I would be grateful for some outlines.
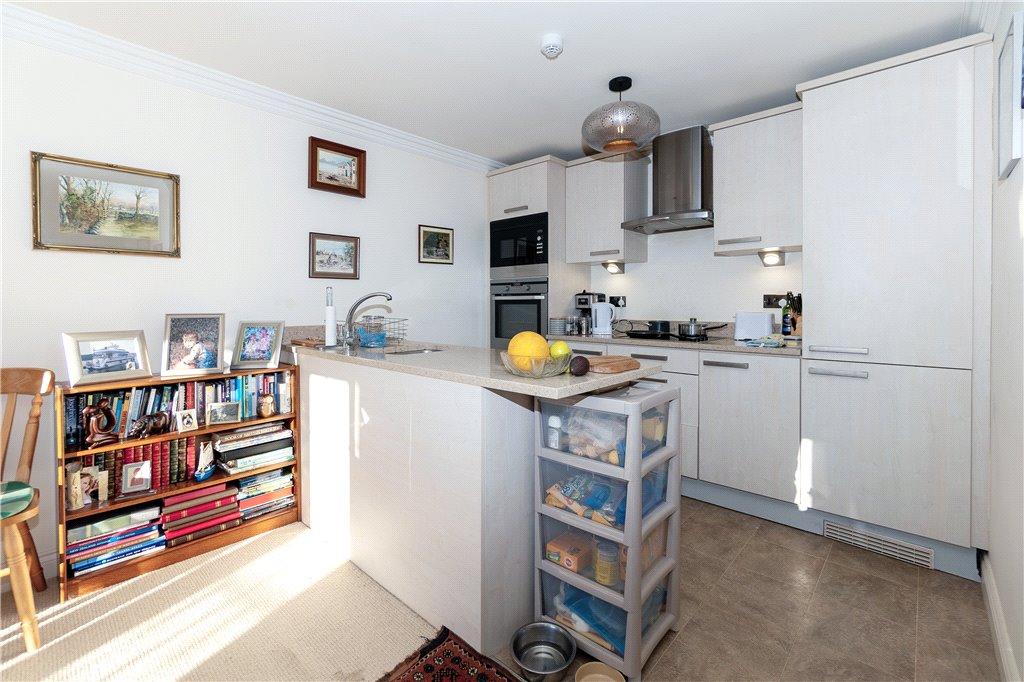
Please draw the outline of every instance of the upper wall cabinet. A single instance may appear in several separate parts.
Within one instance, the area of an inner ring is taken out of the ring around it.
[[[715,255],[749,255],[768,248],[790,251],[800,251],[802,243],[802,120],[801,105],[797,103],[713,125],[714,157]]]
[[[620,227],[623,222],[645,216],[647,210],[649,158],[618,154],[577,160],[569,163],[566,172],[566,262],[571,263],[598,263],[606,261],[621,261],[629,263],[647,262],[647,235],[626,231]]]
[[[538,159],[495,171],[489,174],[488,216],[490,221],[499,220],[548,211],[548,171],[547,156]]]
[[[822,86],[811,82],[803,92],[803,182],[804,250],[803,269],[804,357],[921,366],[972,368],[972,355],[975,234],[986,229],[982,187],[990,169],[979,165],[976,155],[990,140],[977,138],[988,129],[975,123],[989,116],[990,84],[974,75],[984,59],[974,51],[989,45],[956,50],[851,77],[838,77]]]

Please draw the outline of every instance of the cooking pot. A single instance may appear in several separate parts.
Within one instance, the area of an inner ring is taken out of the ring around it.
[[[648,331],[662,333],[671,333],[671,326],[669,321],[665,320],[648,320]]]
[[[703,322],[698,322],[696,318],[690,318],[688,322],[680,323],[678,328],[680,337],[698,337],[704,335],[707,331],[717,329],[724,328],[727,324],[710,325]]]

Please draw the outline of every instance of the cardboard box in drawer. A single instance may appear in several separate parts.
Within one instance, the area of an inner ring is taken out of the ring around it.
[[[567,569],[577,573],[590,567],[592,561],[593,539],[586,536],[570,532],[561,534],[548,542],[545,547],[545,558]]]

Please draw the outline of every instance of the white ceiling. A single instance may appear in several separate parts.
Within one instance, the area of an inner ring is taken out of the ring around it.
[[[569,159],[583,155],[579,126],[591,110],[612,99],[606,84],[612,75],[632,75],[634,85],[628,96],[655,107],[666,131],[697,123],[711,123],[793,101],[796,83],[975,32],[963,2],[726,3],[384,3],[86,2],[25,2],[25,7],[455,147],[508,163],[550,153]],[[565,52],[556,61],[547,61],[539,52],[540,37],[551,30],[564,34]]]

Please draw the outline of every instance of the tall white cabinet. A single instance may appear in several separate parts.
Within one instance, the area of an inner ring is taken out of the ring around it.
[[[805,497],[812,507],[962,546],[985,547],[987,453],[986,444],[987,339],[978,330],[986,325],[991,184],[991,45],[986,36],[976,36],[797,86],[803,101],[803,348],[801,398],[801,464],[806,475]]]
[[[565,174],[566,226],[566,262],[571,263],[599,263],[607,261],[622,261],[628,263],[647,262],[647,235],[623,230],[621,223],[645,216],[647,210],[649,157],[630,154],[618,154],[584,158],[568,163]]]

